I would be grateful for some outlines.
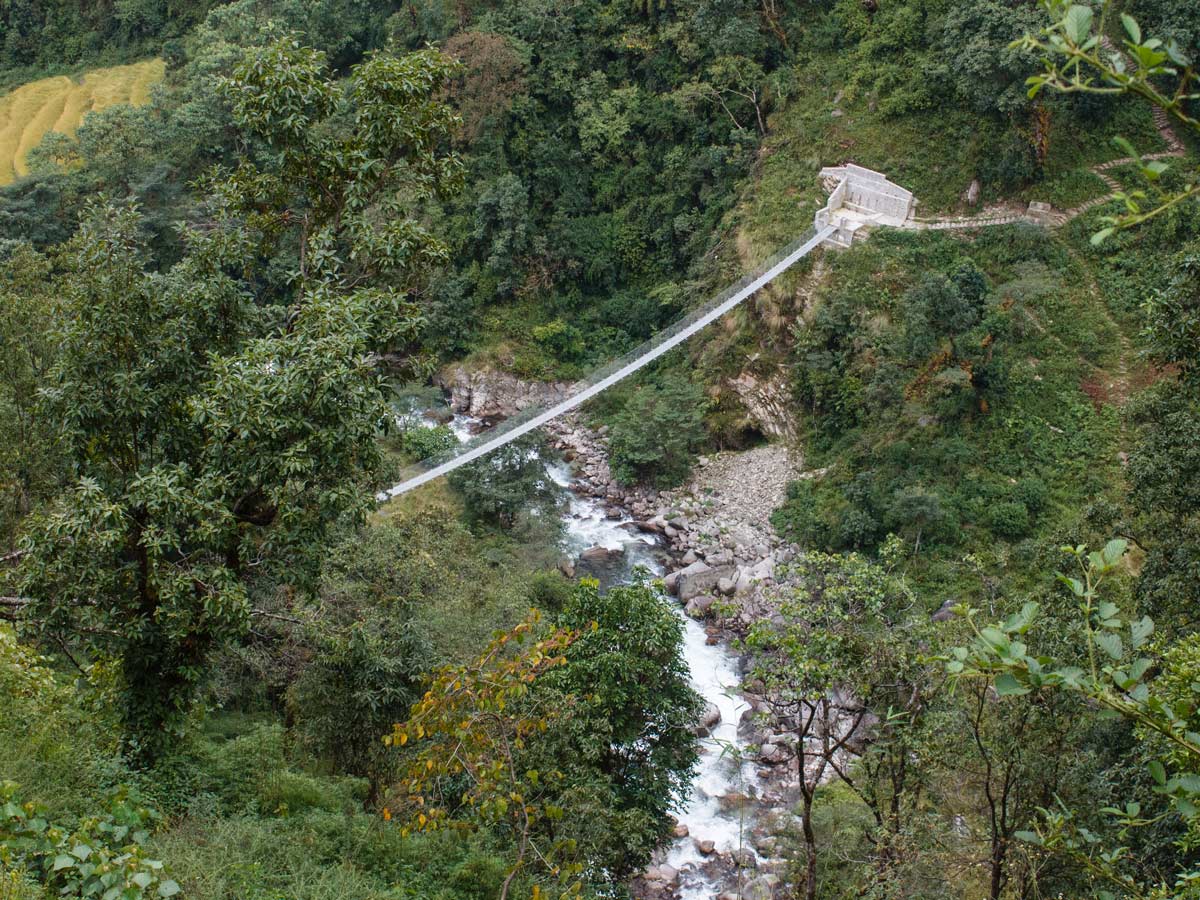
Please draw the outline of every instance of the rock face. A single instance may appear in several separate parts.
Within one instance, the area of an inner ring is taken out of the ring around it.
[[[795,406],[783,371],[769,378],[763,378],[749,372],[743,372],[727,384],[738,397],[758,429],[766,436],[794,441],[798,432],[798,425],[793,411]]]
[[[441,387],[450,392],[450,406],[456,412],[484,419],[507,417],[532,406],[549,405],[563,400],[571,393],[572,385],[561,382],[544,382],[523,380],[507,373],[488,369],[470,370],[458,365],[442,373],[437,380]]]

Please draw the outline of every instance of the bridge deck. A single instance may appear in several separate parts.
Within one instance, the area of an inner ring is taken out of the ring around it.
[[[579,390],[563,401],[546,409],[526,410],[447,455],[421,463],[406,472],[402,481],[376,496],[380,503],[399,496],[477,459],[568,412],[662,356],[719,318],[775,279],[831,236],[837,228],[827,226],[820,229],[811,229],[757,270],[719,294],[698,310],[656,335],[630,354],[598,370],[583,381]]]

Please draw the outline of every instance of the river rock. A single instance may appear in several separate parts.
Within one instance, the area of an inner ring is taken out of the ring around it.
[[[694,842],[696,848],[699,853],[704,856],[710,856],[715,852],[716,846],[714,840],[705,840],[695,839]]]
[[[719,708],[714,704],[710,702],[707,705],[694,731],[697,736],[706,736],[710,734],[715,726],[721,722],[721,714]]]
[[[664,588],[671,594],[677,594],[678,590],[678,579],[681,571],[676,571],[668,574],[663,578]]]
[[[624,548],[608,548],[601,546],[594,546],[580,553],[580,561],[599,562],[605,562],[619,558],[623,556],[625,552]]]
[[[757,858],[755,852],[748,848],[740,848],[733,851],[730,855],[734,863],[741,868],[746,869],[752,869],[757,867]]]
[[[775,562],[772,556],[768,556],[759,562],[751,569],[750,574],[751,579],[757,581],[763,581],[773,579],[775,574]]]
[[[694,550],[688,550],[681,559],[682,564],[685,566],[695,563],[698,559],[697,555]]]
[[[774,893],[774,887],[778,882],[778,877],[767,874],[754,879],[745,886],[742,895],[743,900],[772,900]]]
[[[681,822],[677,822],[673,829],[673,833],[676,838],[679,839],[685,838],[689,836],[689,829],[687,825]]]
[[[685,612],[690,616],[694,618],[700,618],[704,617],[715,602],[716,598],[710,594],[695,597],[687,602],[685,606]]]
[[[777,744],[767,742],[762,744],[759,750],[759,759],[763,762],[769,765],[777,765],[786,761],[790,755],[786,747]]]
[[[667,864],[662,864],[657,866],[653,866],[648,869],[645,874],[645,879],[650,882],[655,882],[672,885],[678,883],[679,877],[679,873],[677,869]]]
[[[722,550],[706,555],[705,560],[709,565],[716,567],[726,566],[733,563],[733,554],[727,550]]]
[[[570,558],[564,557],[558,561],[558,569],[566,578],[573,578],[576,573],[576,567],[574,562]]]
[[[734,593],[736,584],[734,580],[728,577],[723,577],[718,580],[717,585],[717,589],[718,593],[724,596],[729,596]]]
[[[677,582],[677,592],[680,599],[685,602],[700,594],[710,591],[720,577],[719,573],[705,562],[698,560],[679,571]]]

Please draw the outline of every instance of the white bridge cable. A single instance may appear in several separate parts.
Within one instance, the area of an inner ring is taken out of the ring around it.
[[[525,410],[459,447],[410,467],[401,473],[403,480],[394,486],[377,494],[376,499],[383,502],[403,494],[476,460],[563,415],[662,356],[719,318],[778,277],[838,230],[830,225],[819,229],[811,228],[800,238],[777,253],[755,271],[727,288],[704,305],[657,334],[634,350],[591,373],[577,385],[577,391],[564,400],[548,408],[536,407]]]

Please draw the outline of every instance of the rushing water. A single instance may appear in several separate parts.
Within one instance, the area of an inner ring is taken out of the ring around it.
[[[716,856],[701,853],[699,845],[710,841],[717,853],[727,854],[749,846],[749,824],[744,797],[755,791],[757,778],[752,760],[739,759],[738,723],[747,706],[737,691],[740,681],[735,658],[719,643],[710,644],[704,628],[673,603],[684,629],[684,652],[693,686],[706,702],[720,710],[720,720],[709,735],[700,739],[700,760],[691,795],[677,816],[689,833],[669,847],[665,861],[680,871],[680,896],[685,900],[710,900],[731,886],[720,883],[728,874],[729,866],[714,866],[709,874],[704,865]],[[565,491],[568,500],[563,515],[565,551],[573,558],[594,546],[621,552],[595,570],[605,587],[633,581],[636,568],[641,567],[658,577],[663,574],[663,551],[656,537],[636,531],[629,518],[611,519],[600,501],[570,491],[575,478],[568,464],[559,460],[546,463],[548,476]],[[448,424],[461,441],[478,432],[479,421],[456,415]],[[420,412],[420,420],[432,426],[440,421],[437,414]]]

